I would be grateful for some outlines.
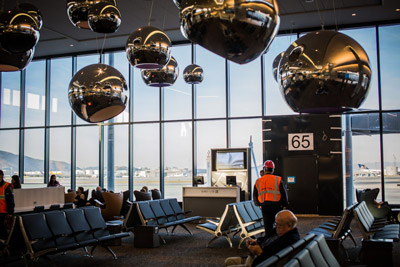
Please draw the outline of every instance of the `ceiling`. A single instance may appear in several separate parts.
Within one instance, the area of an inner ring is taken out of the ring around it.
[[[153,0],[117,0],[117,6],[121,13],[122,21],[120,28],[116,33],[108,34],[104,41],[104,35],[95,33],[89,30],[79,29],[73,26],[67,17],[65,0],[19,0],[20,3],[27,2],[35,5],[41,11],[43,18],[43,27],[40,32],[40,40],[36,47],[35,58],[42,57],[100,51],[102,47],[106,50],[117,49],[124,49],[127,38],[135,29],[149,24],[150,11]],[[396,0],[278,0],[279,10],[281,20],[280,32],[288,32],[306,29],[321,28],[322,23],[326,27],[335,27],[335,25],[362,25],[380,22],[387,23],[398,23],[400,19],[400,11],[395,11],[400,8],[400,1]],[[173,42],[186,41],[180,32],[179,11],[172,0],[154,0],[150,24],[164,30]],[[17,0],[3,0],[7,11],[15,6]]]

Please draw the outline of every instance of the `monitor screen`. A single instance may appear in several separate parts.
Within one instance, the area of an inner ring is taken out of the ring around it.
[[[204,176],[194,176],[193,179],[193,184],[196,185],[203,185],[204,183]]]
[[[216,156],[217,160],[216,161],[216,169],[219,170],[245,169],[246,168],[245,163],[245,152],[241,152],[221,151],[217,151]]]
[[[234,185],[238,184],[236,182],[236,176],[226,176],[226,185]]]

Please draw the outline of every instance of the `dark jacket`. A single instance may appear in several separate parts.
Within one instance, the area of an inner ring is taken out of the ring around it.
[[[288,197],[286,189],[286,185],[284,183],[282,178],[279,186],[279,190],[281,195],[281,198],[279,202],[267,201],[262,202],[264,203],[259,203],[258,198],[258,191],[256,186],[256,182],[254,185],[253,192],[253,199],[254,203],[256,206],[267,205],[278,205],[282,207],[287,207],[288,205]]]
[[[14,211],[15,204],[14,199],[13,189],[10,183],[9,185],[5,190],[5,197],[7,209],[7,213],[9,214],[13,214],[14,212]],[[0,186],[2,186],[5,182],[3,179],[1,183],[0,181]]]
[[[253,262],[252,266],[256,266],[281,250],[289,246],[294,243],[300,239],[300,235],[297,228],[293,229],[282,236],[278,237],[276,233],[276,230],[274,229],[273,235],[268,238],[261,238],[257,239],[257,241],[263,249],[263,253],[255,258]]]

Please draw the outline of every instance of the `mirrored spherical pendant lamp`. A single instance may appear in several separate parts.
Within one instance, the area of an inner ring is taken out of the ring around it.
[[[217,0],[213,1],[207,0],[184,0],[177,1],[180,8],[180,14],[181,30],[183,35],[194,43],[198,44],[211,51],[231,61],[241,64],[247,63],[255,59],[267,50],[278,31],[280,20],[278,14],[278,6],[276,0],[261,0],[255,1],[251,0],[229,1]]]
[[[102,64],[93,64],[83,68],[76,73],[70,81],[68,95],[70,106],[77,116],[88,122],[95,123],[105,121],[114,117],[121,113],[125,109],[128,99],[126,94],[128,89],[126,81],[122,74],[116,69],[108,65]]]
[[[88,15],[88,21],[90,29],[95,32],[102,33],[113,33],[117,31],[121,23],[121,15],[119,11],[116,6],[115,6],[108,3],[102,2],[94,5],[90,8]]]
[[[37,23],[38,27],[37,30],[39,30],[41,29],[43,24],[43,20],[42,15],[40,11],[37,7],[32,4],[28,3],[22,3],[18,5],[19,9],[26,11],[29,15],[33,17]]]
[[[25,69],[32,59],[34,54],[34,49],[32,49],[22,52],[16,53],[12,53],[1,48],[0,49],[0,72],[4,72],[17,71]]]
[[[272,64],[272,70],[273,76],[276,82],[278,80],[278,76],[277,78],[278,72],[278,67],[282,57],[284,53],[285,52],[282,52],[278,54],[275,58]]]
[[[367,54],[360,44],[350,37],[344,34],[334,31],[326,31],[322,30],[307,34],[295,41],[284,53],[280,62],[278,75],[281,92],[289,106],[296,112],[313,113],[338,113],[357,108],[363,103],[367,96],[369,91],[372,74],[369,59]]]
[[[142,69],[158,69],[163,67],[170,60],[171,48],[172,44],[167,34],[160,29],[156,27],[150,26],[144,26],[134,31],[129,37],[126,44],[126,52],[128,60],[132,66]]]
[[[116,6],[116,4],[115,0],[67,0],[67,14],[69,19],[74,26],[83,29],[90,29],[89,23],[88,20],[89,11],[91,7],[99,3],[108,3],[108,4]]]
[[[19,53],[27,51],[33,48],[37,44],[40,35],[39,32],[40,25],[39,25],[37,20],[26,11],[18,8],[16,8],[10,11],[4,12],[0,15],[0,23],[1,27],[0,34],[0,41],[2,48],[10,52],[15,53]]]
[[[141,72],[142,78],[146,85],[154,87],[167,87],[173,85],[177,79],[179,74],[179,71],[178,64],[174,57],[171,56],[170,60],[169,61],[165,66],[160,69],[148,70],[142,70]]]
[[[184,81],[189,84],[198,84],[202,82],[204,77],[203,70],[201,67],[195,64],[190,64],[192,65],[189,65],[184,69],[183,76]]]
[[[182,1],[183,0],[173,0],[174,4],[179,8],[180,8]]]

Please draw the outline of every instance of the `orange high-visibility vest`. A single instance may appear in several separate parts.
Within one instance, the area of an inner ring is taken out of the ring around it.
[[[5,196],[5,192],[6,188],[10,185],[8,182],[4,182],[3,186],[0,186],[0,213],[7,213],[7,208]]]
[[[281,194],[280,193],[279,188],[281,180],[281,177],[267,174],[263,176],[256,181],[256,186],[258,193],[258,199],[259,203],[262,203],[266,201],[279,202],[281,198]]]

